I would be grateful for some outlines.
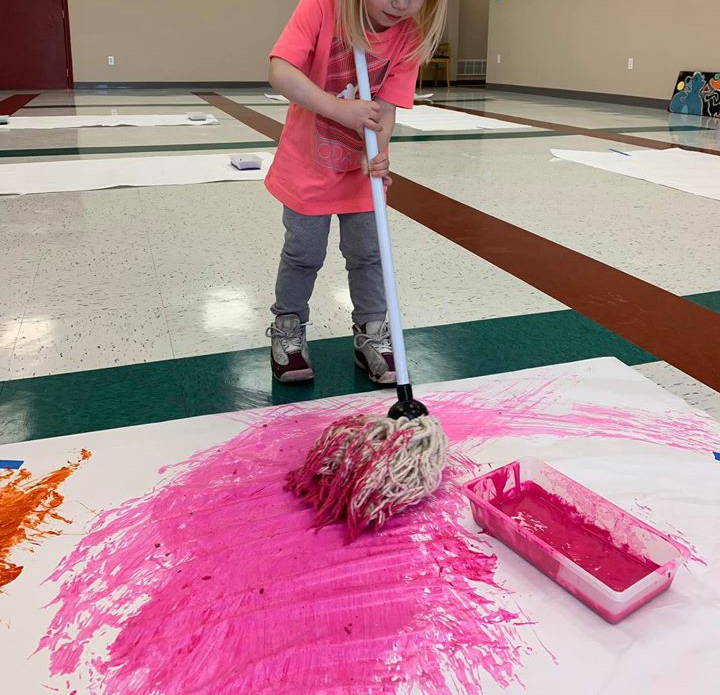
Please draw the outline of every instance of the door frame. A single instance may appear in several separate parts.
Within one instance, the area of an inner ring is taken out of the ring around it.
[[[70,26],[68,0],[61,0],[65,43],[66,54],[67,81],[66,85],[68,89],[74,89],[74,81],[73,66],[71,44]]]

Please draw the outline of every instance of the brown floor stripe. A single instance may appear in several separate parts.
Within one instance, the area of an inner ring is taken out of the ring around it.
[[[496,113],[478,109],[473,109],[443,104],[434,103],[433,107],[456,111],[505,121],[568,134],[574,134],[653,149],[662,150],[675,148],[715,155],[720,155],[720,151],[711,149],[673,143],[662,142],[658,140],[611,132],[548,122]]]
[[[11,115],[22,108],[28,103],[38,96],[40,94],[17,94],[0,100],[0,114],[5,115]]]
[[[714,389],[720,391],[720,361],[718,349],[720,342],[720,315],[617,269],[452,199],[399,175],[392,173],[394,183],[389,192],[388,203],[395,209],[602,325]],[[277,140],[282,127],[280,123],[217,94],[198,94],[217,107],[267,136]]]
[[[279,140],[283,125],[275,120],[228,98],[217,94],[213,92],[193,92],[194,95],[199,97],[267,137],[271,138],[277,142]]]

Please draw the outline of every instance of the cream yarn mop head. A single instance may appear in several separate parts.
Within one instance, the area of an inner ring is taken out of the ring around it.
[[[287,478],[288,488],[308,501],[317,511],[316,526],[321,527],[346,517],[352,540],[370,525],[379,530],[389,517],[422,500],[439,487],[447,457],[447,439],[436,419],[428,415],[412,419],[360,415],[344,418],[333,423],[327,428],[309,452],[303,466],[289,474]]]

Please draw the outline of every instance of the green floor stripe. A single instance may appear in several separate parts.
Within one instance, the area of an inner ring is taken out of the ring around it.
[[[99,104],[34,104],[23,107],[25,109],[50,109],[73,108],[125,108],[166,107],[207,107],[207,104],[202,101],[188,103],[141,103],[121,104],[111,103],[107,104],[103,103]]]
[[[43,157],[77,155],[185,151],[246,149],[251,148],[276,147],[275,141],[262,141],[222,143],[201,143],[166,145],[136,145],[109,147],[51,148],[0,150],[0,158],[21,157]],[[467,133],[432,135],[401,135],[392,137],[392,142],[451,141],[534,137],[555,137],[559,135],[551,131],[523,131],[510,133]]]
[[[0,150],[0,158],[69,156],[78,155],[138,153],[153,152],[169,152],[242,149],[272,147],[276,146],[275,141],[228,142],[152,145],[143,145],[49,148]],[[523,130],[512,132],[484,132],[402,135],[393,135],[392,143],[415,142],[454,141],[567,137],[574,134],[547,130]],[[614,128],[594,129],[600,131],[621,133],[683,132],[691,132],[709,129],[692,126],[671,126],[648,128]]]
[[[0,158],[23,157],[39,157],[100,154],[117,154],[155,152],[170,152],[216,150],[228,150],[271,147],[275,147],[276,143],[270,139],[262,141],[232,142],[199,143],[166,145],[136,145],[105,147],[81,147],[4,150],[0,151]]]
[[[438,103],[442,104],[449,103],[471,103],[481,101],[494,101],[497,100],[491,97],[482,96],[477,97],[464,98],[444,99],[440,99],[432,98],[426,101],[430,103]]]
[[[689,294],[686,298],[693,302],[713,311],[720,314],[720,291],[716,291],[712,292],[690,295]]]
[[[270,376],[268,348],[263,348],[88,371],[8,381],[0,385],[0,444],[120,427],[368,391],[377,388],[353,365],[351,337],[343,337],[312,341],[311,349],[317,372],[315,383],[291,386],[274,383]],[[614,356],[631,366],[656,361],[654,356],[573,311],[566,310],[407,330],[406,337],[409,367],[415,384],[459,379],[604,356]],[[690,300],[720,313],[720,291],[689,296]]]
[[[713,129],[700,126],[684,125],[673,126],[672,124],[667,126],[645,127],[647,126],[627,127],[599,128],[595,129],[598,132],[605,132],[621,134],[630,133],[650,133],[673,132],[693,132],[715,130]]]
[[[207,108],[207,103],[202,101],[188,103],[150,103],[144,104],[140,103],[132,104],[71,104],[27,105],[22,109],[49,109],[72,108],[99,108],[103,109],[110,108],[119,108],[172,107],[202,107]],[[237,102],[242,105],[247,106],[287,106],[287,102],[280,102],[273,100],[269,100],[261,102]]]
[[[552,137],[556,137],[559,135],[551,131],[533,130],[524,131],[506,132],[454,133],[441,134],[395,135],[391,138],[391,143],[410,142],[456,141],[473,140],[514,139]]]

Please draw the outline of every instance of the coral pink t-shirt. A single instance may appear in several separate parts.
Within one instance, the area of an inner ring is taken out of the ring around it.
[[[274,161],[266,178],[266,187],[279,201],[296,212],[307,215],[318,215],[366,212],[373,209],[370,184],[367,176],[361,171],[365,145],[358,133],[304,108],[291,104]],[[291,63],[325,91],[338,96],[357,84],[353,55],[336,36],[335,0],[300,0],[295,12],[269,55]],[[418,41],[418,30],[413,20],[408,19],[379,33],[369,34],[371,49],[367,53],[372,96],[406,109],[412,107],[419,62],[418,58],[409,58]]]

